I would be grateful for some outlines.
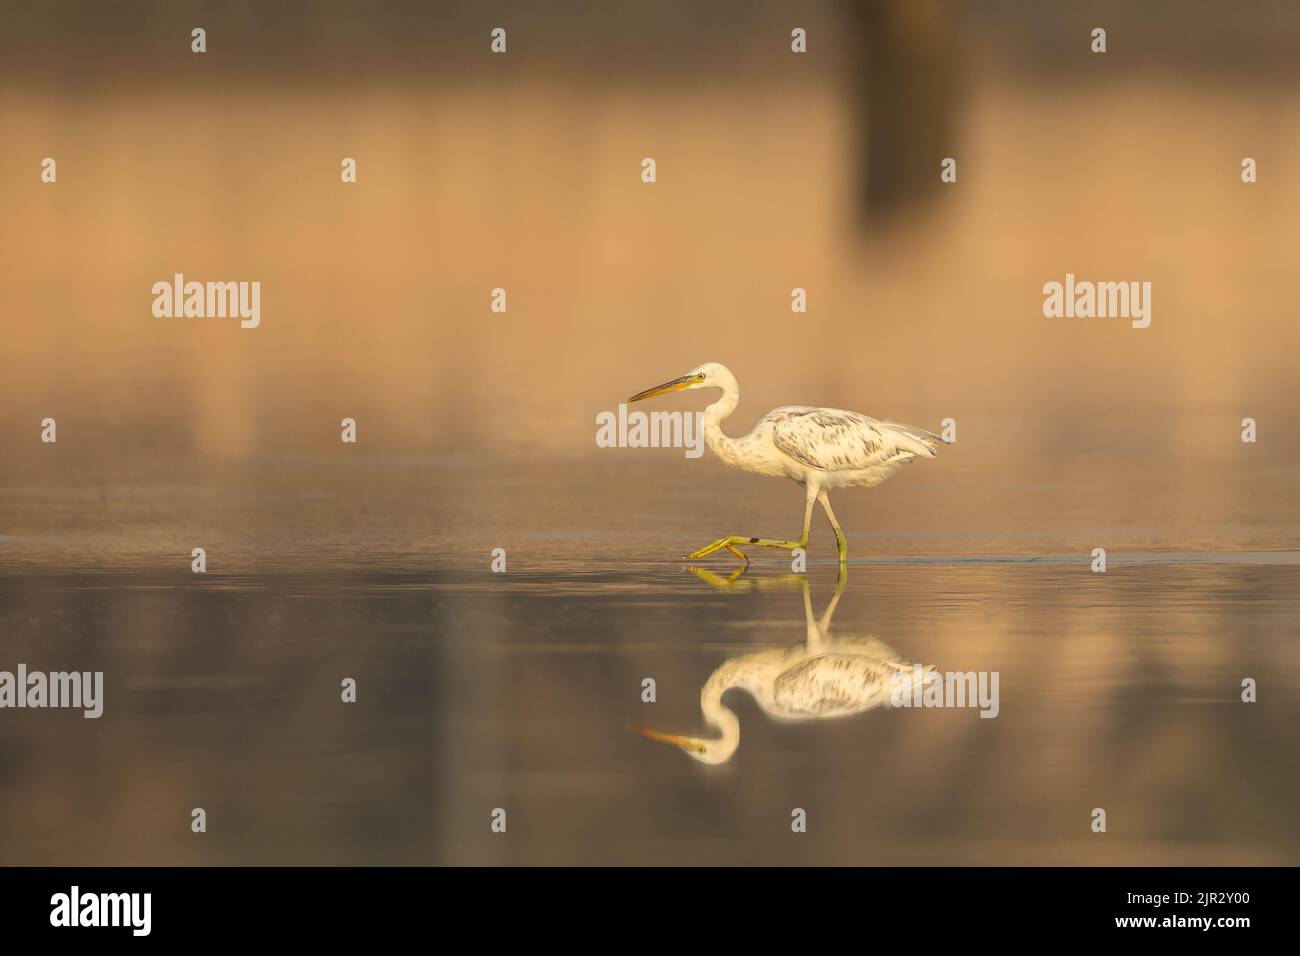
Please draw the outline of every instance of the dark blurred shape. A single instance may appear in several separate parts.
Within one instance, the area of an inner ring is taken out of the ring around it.
[[[853,6],[849,17],[854,31],[861,37],[862,58],[860,63],[864,120],[860,196],[860,211],[869,229],[890,224],[899,214],[936,194],[941,159],[955,155],[955,103],[961,83],[961,48],[949,10],[935,0],[873,0]]]

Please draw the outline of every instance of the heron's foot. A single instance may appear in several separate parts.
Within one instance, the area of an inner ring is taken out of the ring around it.
[[[733,537],[723,538],[693,552],[687,556],[688,561],[709,556],[724,548],[732,553],[746,565],[749,563],[746,555],[736,547],[736,544],[745,542],[749,539]]]
[[[748,590],[751,584],[749,580],[740,580],[747,569],[747,564],[738,567],[728,575],[724,577],[706,569],[692,566],[687,569],[698,578],[719,590]]]
[[[754,537],[736,536],[730,536],[718,540],[688,555],[689,560],[704,558],[725,548],[730,551],[742,560],[749,561],[744,554],[736,545],[752,545],[793,551],[806,546],[807,541],[786,541]]]
[[[794,590],[807,588],[807,575],[791,573],[774,577],[758,578],[744,577],[748,569],[748,565],[741,565],[725,576],[697,566],[688,566],[687,570],[698,578],[716,589],[734,592],[758,590]]]

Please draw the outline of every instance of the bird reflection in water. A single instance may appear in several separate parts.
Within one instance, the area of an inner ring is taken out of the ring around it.
[[[737,715],[722,702],[728,690],[739,689],[749,693],[768,716],[787,721],[830,719],[858,714],[888,702],[895,691],[910,696],[919,676],[922,682],[934,668],[927,666],[917,671],[912,661],[900,657],[894,649],[871,636],[830,636],[831,619],[845,587],[846,575],[842,569],[835,591],[820,619],[815,618],[807,578],[801,574],[757,581],[741,578],[741,570],[725,578],[694,566],[688,570],[715,587],[731,591],[770,587],[798,587],[802,592],[806,621],[806,641],[791,647],[766,650],[728,659],[711,674],[700,692],[702,717],[717,736],[695,737],[665,733],[647,728],[635,728],[642,736],[678,747],[703,764],[721,764],[730,760],[740,744],[740,724]]]

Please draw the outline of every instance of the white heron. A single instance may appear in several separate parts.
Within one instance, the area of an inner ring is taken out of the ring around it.
[[[887,645],[871,636],[832,638],[829,633],[831,617],[843,591],[842,579],[819,622],[814,616],[806,578],[801,576],[806,622],[806,642],[789,648],[767,650],[727,660],[712,673],[701,690],[700,705],[705,721],[719,736],[710,738],[682,736],[639,727],[632,728],[650,739],[676,746],[701,763],[720,764],[730,760],[739,746],[740,724],[736,714],[721,701],[726,691],[737,688],[748,692],[767,716],[788,721],[836,718],[862,713],[890,700],[894,693],[909,699],[917,682],[929,679],[933,666],[918,668]],[[696,570],[704,579],[717,578]]]
[[[722,431],[721,422],[735,410],[739,400],[739,384],[730,370],[718,362],[700,364],[685,375],[629,397],[629,403],[682,389],[720,388],[722,396],[706,408],[703,421],[706,445],[726,464],[759,474],[792,478],[803,486],[807,497],[802,534],[798,540],[783,540],[737,535],[726,536],[689,554],[689,560],[705,557],[725,548],[743,561],[748,561],[739,544],[793,550],[807,546],[814,502],[820,502],[835,533],[841,564],[847,561],[847,542],[830,506],[828,489],[852,486],[871,487],[885,480],[901,465],[917,458],[933,458],[940,436],[918,427],[875,419],[853,411],[809,406],[782,406],[764,415],[748,435],[732,439]]]

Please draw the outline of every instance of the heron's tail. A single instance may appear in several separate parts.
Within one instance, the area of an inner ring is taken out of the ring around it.
[[[894,430],[919,441],[925,445],[932,451],[936,443],[950,443],[940,435],[916,426],[893,422],[881,422]]]

